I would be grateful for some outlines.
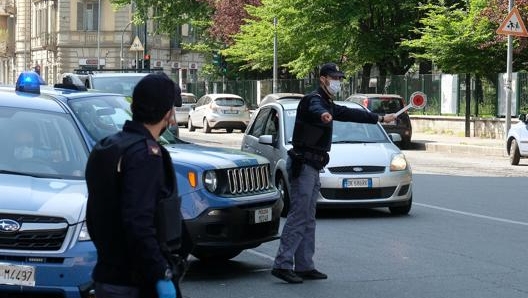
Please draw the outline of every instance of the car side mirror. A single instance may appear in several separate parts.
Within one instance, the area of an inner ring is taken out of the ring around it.
[[[518,121],[526,122],[526,114],[520,114],[518,118],[520,120]]]
[[[402,138],[400,134],[396,133],[389,133],[389,137],[393,143],[401,142],[402,140]]]
[[[258,140],[259,142],[259,143],[263,144],[270,145],[274,146],[275,145],[273,140],[273,136],[271,135],[261,135]]]

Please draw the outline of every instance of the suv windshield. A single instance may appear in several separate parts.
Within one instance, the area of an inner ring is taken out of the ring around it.
[[[96,97],[92,96],[68,101],[69,105],[88,133],[93,140],[97,141],[105,137],[121,130],[126,120],[132,120],[130,104],[123,96],[100,96]],[[166,130],[160,138],[160,143],[166,144],[185,143],[173,135],[170,130]]]
[[[136,76],[116,76],[102,77],[92,76],[92,88],[105,92],[122,94],[131,98],[135,85],[145,76],[140,75]]]
[[[84,168],[87,160],[88,152],[81,136],[69,114],[14,108],[0,107],[0,114],[0,162],[0,172],[7,172],[38,177],[48,177],[68,179],[82,179],[84,175]]]

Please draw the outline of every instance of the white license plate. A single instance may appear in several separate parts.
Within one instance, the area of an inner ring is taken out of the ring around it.
[[[33,266],[17,265],[8,264],[4,263],[0,263],[0,284],[16,285],[31,286],[35,286],[35,269]]]
[[[224,110],[224,114],[238,114],[238,110]]]
[[[371,178],[367,178],[357,179],[349,178],[351,179],[343,179],[343,183],[342,184],[343,188],[371,188],[372,186],[372,180]]]
[[[268,222],[272,220],[272,209],[270,208],[263,208],[265,209],[261,209],[255,210],[254,216],[255,222],[256,223]]]

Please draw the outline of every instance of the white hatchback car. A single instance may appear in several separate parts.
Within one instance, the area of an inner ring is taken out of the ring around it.
[[[511,165],[518,165],[521,158],[525,158],[528,157],[528,122],[526,114],[520,114],[518,123],[511,126],[508,132],[507,137],[506,147],[509,157]]]
[[[187,128],[188,122],[189,111],[196,105],[197,100],[196,96],[192,93],[190,93],[182,92],[181,95],[182,99],[182,103],[181,107],[175,107],[175,113],[176,121],[178,125],[183,125]]]
[[[225,129],[230,134],[235,128],[244,131],[249,123],[250,118],[250,114],[248,106],[245,100],[240,96],[233,94],[218,93],[216,94],[208,94],[203,96],[197,101],[196,106],[189,111],[188,124],[189,131],[194,131],[196,127],[201,127],[205,133],[210,133],[212,129]]]
[[[380,124],[368,124],[334,121],[333,128],[332,144],[329,163],[320,173],[321,184],[320,195],[317,204],[318,208],[327,207],[362,207],[366,208],[381,207],[388,207],[392,214],[401,215],[409,213],[412,205],[412,174],[411,167],[403,154],[393,141],[401,141],[401,136],[395,133],[387,134]],[[272,168],[272,175],[277,187],[281,192],[284,203],[283,216],[287,213],[289,205],[289,191],[288,174],[286,169],[287,151],[292,147],[291,142],[297,107],[300,100],[291,98],[272,101],[264,104],[254,113],[248,128],[244,134],[241,149],[245,151],[261,155],[270,160]],[[341,105],[356,109],[367,109],[357,103],[349,102],[335,102]]]

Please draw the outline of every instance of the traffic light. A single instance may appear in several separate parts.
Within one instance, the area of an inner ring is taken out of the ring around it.
[[[213,64],[216,66],[221,66],[222,62],[222,57],[221,53],[218,52],[218,51],[214,51],[216,52],[213,52]]]
[[[145,54],[144,57],[144,68],[148,70],[150,70],[150,58],[151,58],[150,54]]]

